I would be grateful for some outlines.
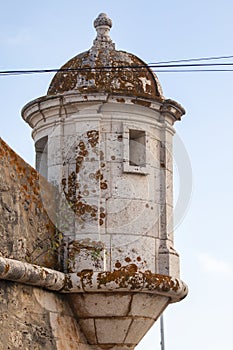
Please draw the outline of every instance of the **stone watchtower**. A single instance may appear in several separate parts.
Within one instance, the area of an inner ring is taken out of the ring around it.
[[[35,144],[37,169],[58,191],[56,216],[51,212],[52,220],[62,234],[60,260],[68,282],[64,291],[81,329],[92,349],[133,349],[169,303],[181,300],[187,294],[187,288],[179,279],[179,257],[173,246],[173,174],[172,141],[174,133],[173,124],[184,114],[184,110],[176,101],[164,99],[158,78],[145,63],[133,54],[117,50],[109,35],[112,22],[105,14],[100,14],[94,22],[97,34],[91,49],[76,56],[67,62],[57,73],[50,84],[47,95],[31,102],[24,107],[22,114],[25,121],[32,127]]]

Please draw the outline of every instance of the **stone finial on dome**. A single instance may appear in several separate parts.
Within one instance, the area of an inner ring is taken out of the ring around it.
[[[109,32],[112,26],[112,20],[104,13],[100,13],[98,17],[95,19],[94,23],[94,27],[95,27],[97,32],[97,36],[93,43],[94,47],[101,48],[106,48],[114,50],[115,49],[115,45],[112,41],[109,35]]]
[[[102,13],[95,19],[94,24],[94,26],[96,29],[101,26],[108,26],[110,29],[112,26],[112,20],[106,15],[108,14]]]

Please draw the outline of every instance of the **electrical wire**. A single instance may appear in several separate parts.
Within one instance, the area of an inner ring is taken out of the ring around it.
[[[162,61],[154,63],[148,63],[148,65],[159,64],[177,63],[181,62],[185,62],[200,61],[215,60],[226,59],[233,58],[233,55],[229,55],[231,56],[215,56],[209,57],[195,58],[183,59],[167,61]]]
[[[67,69],[62,68],[46,69],[19,70],[10,70],[0,71],[0,76],[22,75],[31,74],[51,73],[62,72],[67,72],[90,71],[113,70],[134,69],[138,69],[150,68],[154,71],[156,68],[156,72],[179,72],[177,73],[186,72],[229,72],[233,71],[233,69],[221,69],[217,68],[213,69],[203,69],[203,67],[217,67],[221,66],[226,67],[233,66],[233,62],[215,63],[189,63],[177,64],[174,62],[204,61],[202,60],[217,60],[222,59],[233,58],[233,56],[214,56],[212,57],[207,57],[199,58],[187,59],[172,61],[154,63],[138,65],[133,65],[111,66],[102,66],[93,68],[91,67],[67,68]],[[195,69],[182,69],[184,68],[197,68]]]
[[[183,73],[197,72],[195,73],[201,72],[199,73],[204,72],[233,72],[233,69],[192,69],[194,70],[190,69],[185,69],[183,70],[160,70],[155,72],[158,73],[178,73],[185,72]]]

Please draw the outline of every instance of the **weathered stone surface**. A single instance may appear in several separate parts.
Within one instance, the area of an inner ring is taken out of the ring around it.
[[[22,349],[29,350],[34,349],[39,350],[41,349],[52,350],[56,349],[55,342],[49,320],[49,313],[39,305],[33,293],[33,287],[16,284],[12,282],[0,281],[0,291],[1,295],[0,310],[0,349],[3,350],[7,349],[11,350]]]
[[[144,317],[148,317],[153,319],[156,320],[158,316],[167,305],[169,302],[169,298],[165,298],[161,296],[157,295],[149,294],[134,294],[132,298],[131,309],[129,314],[135,317],[139,317],[137,316]]]
[[[7,350],[5,349],[14,350],[18,349],[27,350],[61,350],[82,349],[89,350],[84,337],[78,326],[77,322],[73,315],[71,310],[64,297],[64,296],[30,286],[17,284],[13,282],[0,280],[0,350]]]
[[[45,179],[42,178],[37,171],[30,166],[21,158],[0,138],[0,238],[1,242],[0,253],[3,257],[17,259],[23,261],[31,262],[48,267],[59,268],[58,259],[58,237],[54,226],[47,214],[43,206],[43,202],[41,198],[41,189],[46,194],[43,199],[49,198],[50,206],[53,205],[53,198],[52,189]]]
[[[61,272],[41,266],[35,265],[17,260],[13,259],[4,258],[0,256],[0,279],[4,279],[30,285],[33,285],[45,288],[49,290],[59,291],[66,286],[67,282],[66,283],[67,278],[65,274]]]
[[[95,292],[89,294],[83,294],[79,295],[75,294],[71,294],[68,298],[71,303],[72,300],[72,305],[75,306],[74,312],[77,316],[77,318],[87,318],[96,315],[96,317],[101,317],[122,316],[126,316],[129,310],[129,306],[131,302],[131,294],[123,294],[109,293],[103,294],[105,293],[99,293],[98,298]]]
[[[95,322],[96,326],[96,330],[98,341],[101,344],[115,344],[124,343],[124,340],[127,334],[128,329],[132,321],[131,318],[105,318],[107,319],[96,318]]]
[[[128,344],[134,344],[134,343],[138,344],[147,331],[149,330],[154,323],[154,320],[149,318],[141,317],[143,318],[138,319],[134,319],[131,324],[126,337],[125,339],[125,343]]]
[[[95,325],[95,321],[94,318],[88,318],[86,319],[79,319],[79,323],[80,327],[88,340],[89,344],[97,344],[96,333]]]

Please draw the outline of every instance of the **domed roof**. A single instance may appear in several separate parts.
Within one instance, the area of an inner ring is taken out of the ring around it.
[[[114,94],[120,94],[153,99],[163,99],[161,88],[157,77],[145,63],[135,55],[122,51],[115,50],[115,45],[112,41],[109,35],[110,28],[112,27],[112,21],[108,18],[106,14],[101,13],[93,23],[97,31],[97,36],[91,49],[74,57],[61,67],[54,77],[48,89],[48,95],[64,94],[68,92],[87,93],[96,93],[100,92]]]

